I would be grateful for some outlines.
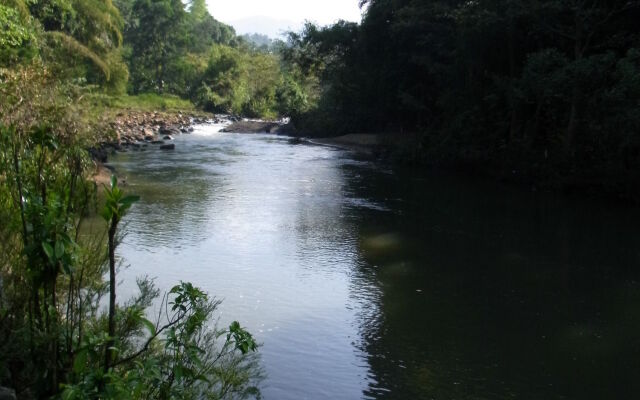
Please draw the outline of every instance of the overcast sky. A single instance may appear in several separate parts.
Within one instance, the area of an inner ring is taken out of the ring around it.
[[[357,0],[206,0],[209,10],[213,17],[223,22],[233,25],[239,33],[255,32],[267,34],[274,36],[276,32],[288,29],[298,29],[306,19],[324,25],[330,24],[340,19],[359,22],[361,15]]]

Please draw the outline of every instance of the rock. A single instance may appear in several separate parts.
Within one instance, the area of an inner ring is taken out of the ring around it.
[[[176,127],[172,127],[163,126],[159,129],[159,133],[162,135],[177,134],[179,134],[180,131]]]
[[[89,153],[94,160],[104,163],[107,162],[108,157],[108,153],[105,148],[101,147],[99,148],[91,148],[89,149]]]
[[[30,389],[25,389],[18,394],[18,400],[37,400],[37,398]]]
[[[163,138],[163,140],[174,140],[174,138],[170,135],[165,135]]]
[[[152,141],[154,140],[154,136],[152,135],[145,135],[144,140],[147,141]]]
[[[164,144],[164,141],[162,140],[155,140],[150,143],[152,144],[160,144],[160,145]]]
[[[175,144],[171,143],[172,144],[165,144],[160,146],[160,149],[163,150],[174,150],[175,148]]]
[[[8,388],[0,386],[0,400],[17,400],[15,390]]]
[[[294,137],[288,140],[289,145],[290,144],[299,144],[303,143],[303,140],[299,137]]]

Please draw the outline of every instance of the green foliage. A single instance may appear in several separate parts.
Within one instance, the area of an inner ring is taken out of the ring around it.
[[[211,51],[207,68],[202,77],[202,83],[196,94],[197,103],[205,109],[213,111],[242,114],[253,117],[273,117],[277,114],[276,90],[281,81],[281,77],[277,58],[273,55],[262,53],[247,53],[241,50],[221,45],[215,45]]]
[[[136,94],[148,92],[174,94],[191,100],[201,108],[211,111],[242,114],[253,117],[276,117],[284,107],[279,107],[278,100],[292,91],[282,90],[279,98],[276,93],[283,80],[278,57],[273,54],[252,49],[236,36],[232,28],[217,21],[208,13],[204,2],[192,2],[188,11],[179,0],[138,0],[133,2],[120,2],[125,16],[125,44],[130,48],[126,51],[131,75],[130,89]]]
[[[290,75],[286,75],[283,79],[281,84],[276,89],[276,96],[278,108],[278,112],[282,115],[286,115],[294,117],[298,117],[309,110],[310,104],[308,93],[304,90],[303,86]]]
[[[55,57],[60,57],[62,51],[66,52],[66,55],[75,58],[84,58],[88,60],[100,70],[107,81],[110,79],[110,70],[108,66],[102,58],[87,47],[82,44],[72,37],[61,32],[51,31],[45,33],[45,38],[49,39],[48,43],[53,46],[59,49]]]
[[[159,321],[151,322],[140,313],[135,313],[131,320],[132,330],[144,336],[144,346],[138,349],[131,345],[121,348],[122,358],[117,360],[113,369],[105,374],[98,366],[102,355],[99,350],[108,343],[108,338],[103,334],[87,336],[75,359],[73,367],[73,383],[66,384],[61,397],[67,399],[115,398],[155,398],[159,399],[176,398],[190,399],[211,398],[219,399],[253,397],[259,393],[251,383],[256,381],[260,372],[253,353],[258,349],[250,334],[235,323],[227,330],[210,329],[206,326],[219,303],[210,301],[205,293],[189,283],[181,282],[164,297],[162,306],[170,310],[166,317],[167,323],[160,326]],[[147,303],[156,292],[152,290],[145,293],[142,289],[139,301]],[[140,288],[151,283],[145,280],[139,282]],[[102,385],[104,390],[97,389]],[[141,329],[146,330],[146,336]]]
[[[135,20],[128,23],[129,28],[125,33],[126,39],[131,48],[131,54],[129,60],[129,68],[131,73],[133,92],[137,93],[154,91],[160,93],[164,91],[166,81],[170,80],[168,73],[171,63],[185,53],[186,38],[185,33],[186,26],[185,21],[187,15],[181,0],[136,0],[132,6],[131,17]]]
[[[8,242],[5,248],[8,263],[0,265],[0,277],[6,302],[4,306],[5,316],[2,325],[2,334],[14,343],[10,346],[0,349],[0,379],[6,379],[7,374],[15,381],[33,387],[38,396],[55,391],[61,378],[57,369],[70,349],[64,335],[69,334],[76,314],[69,302],[64,296],[77,273],[85,275],[86,294],[92,297],[94,277],[99,277],[89,260],[98,261],[81,252],[77,233],[81,215],[90,207],[94,187],[84,179],[84,174],[91,164],[87,152],[82,147],[76,120],[72,121],[69,116],[75,109],[67,102],[58,103],[60,88],[52,87],[45,71],[28,69],[15,73],[5,73],[0,88],[2,99],[0,103],[0,172],[0,193],[13,200],[6,203],[6,225],[0,226],[3,236]],[[25,365],[18,371],[10,365]],[[22,98],[30,98],[29,102],[23,102]],[[86,305],[85,310],[93,309]]]
[[[256,397],[260,395],[255,385],[260,374],[255,342],[249,333],[235,325],[229,331],[210,328],[218,302],[210,300],[206,294],[189,283],[180,283],[163,298],[162,307],[167,313],[151,322],[147,310],[160,293],[147,278],[139,281],[140,295],[111,307],[107,316],[102,309],[104,294],[115,294],[115,273],[105,282],[105,273],[115,271],[116,225],[138,198],[125,195],[114,177],[105,191],[103,208],[97,207],[96,184],[89,179],[94,166],[88,155],[84,132],[94,131],[79,110],[76,88],[63,86],[43,67],[33,66],[0,71],[0,253],[0,338],[0,386],[8,386],[37,398],[93,399],[239,398]],[[98,214],[109,221],[108,230],[92,231],[86,220]],[[106,246],[104,233],[108,233],[108,252]]]
[[[638,46],[640,7],[639,2],[550,0],[532,2],[509,0],[453,1],[413,0],[369,0],[361,25],[341,22],[328,27],[306,26],[302,32],[289,34],[288,44],[280,49],[287,70],[300,71],[303,77],[318,77],[319,84],[316,90],[304,90],[312,97],[307,111],[291,114],[297,127],[315,133],[383,132],[392,134],[402,143],[404,136],[418,138],[416,154],[422,162],[480,165],[550,180],[579,175],[605,184],[613,176],[637,176],[637,140],[638,124],[635,109],[638,99],[632,77],[637,65],[631,55]]]
[[[13,48],[19,47],[35,39],[34,32],[30,30],[28,26],[23,23],[23,19],[18,10],[4,5],[0,4],[0,49]]]
[[[143,93],[135,96],[123,95],[108,98],[108,106],[112,108],[119,109],[145,110],[152,111],[157,110],[170,111],[194,111],[194,106],[189,100],[185,100],[177,96],[168,94],[160,95],[153,93]]]
[[[139,200],[139,196],[125,196],[122,190],[117,185],[117,179],[115,175],[112,175],[110,181],[110,187],[105,187],[105,195],[106,203],[100,214],[104,220],[108,222],[113,219],[120,220],[133,203]]]
[[[36,50],[37,42],[37,34],[35,28],[29,19],[27,8],[19,8],[25,5],[20,2],[15,4],[6,4],[0,3],[0,66],[10,66],[20,60],[29,60],[33,58]]]
[[[111,93],[122,93],[129,74],[121,59],[120,47],[122,43],[122,20],[118,11],[109,0],[34,0],[26,2],[22,0],[3,0],[0,6],[0,65],[9,66],[28,63],[36,59],[52,70],[61,82],[70,82],[86,84],[96,84],[106,87]]]
[[[255,33],[251,34],[246,34],[239,36],[252,51],[258,51],[266,53],[277,51],[278,43],[266,35]]]

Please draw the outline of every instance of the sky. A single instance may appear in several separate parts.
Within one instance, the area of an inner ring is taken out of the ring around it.
[[[231,25],[241,34],[257,32],[274,37],[284,30],[299,30],[306,19],[322,25],[330,24],[340,19],[350,21],[359,22],[361,15],[357,0],[206,0],[211,14],[216,19]]]

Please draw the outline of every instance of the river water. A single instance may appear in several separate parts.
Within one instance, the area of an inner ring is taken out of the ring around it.
[[[134,292],[136,276],[151,275],[163,291],[180,281],[190,281],[221,300],[221,325],[237,319],[263,344],[260,351],[267,376],[261,389],[264,399],[640,399],[640,213],[636,210],[440,174],[396,170],[361,159],[348,151],[306,144],[295,144],[280,136],[216,133],[216,126],[198,126],[193,134],[177,137],[175,152],[153,151],[118,154],[111,163],[126,180],[127,192],[142,196],[127,217],[127,234],[118,254],[131,266],[121,273],[120,299]]]

